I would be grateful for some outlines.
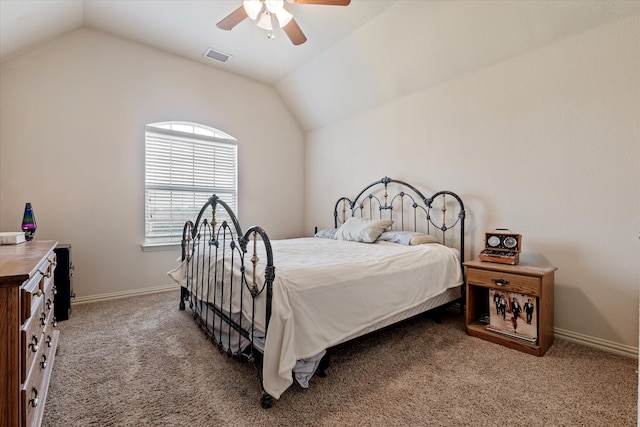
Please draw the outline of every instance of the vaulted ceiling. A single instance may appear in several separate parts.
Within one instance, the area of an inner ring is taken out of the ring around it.
[[[219,30],[215,24],[240,6],[242,0],[0,0],[0,61],[4,61],[25,50],[80,27],[93,28],[274,86],[305,130],[313,129],[481,68],[640,11],[640,1],[625,0],[541,1],[488,1],[352,0],[350,6],[286,5],[308,38],[306,43],[295,47],[279,28],[273,41],[251,19],[246,19],[230,31]],[[223,64],[202,57],[209,47],[233,56]]]
[[[348,6],[299,5],[286,3],[286,8],[292,13],[309,40],[301,46],[294,46],[282,30],[277,29],[273,40],[267,38],[267,31],[259,28],[248,18],[229,31],[220,30],[215,24],[242,5],[241,0],[0,0],[0,60],[59,35],[82,26],[100,30],[196,61],[205,62],[222,69],[270,84],[274,84],[354,31],[383,11],[393,5],[394,1],[379,1],[355,0]],[[209,47],[231,55],[231,59],[226,64],[211,62],[202,56]]]

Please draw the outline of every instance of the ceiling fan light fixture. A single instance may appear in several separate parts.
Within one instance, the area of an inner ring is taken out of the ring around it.
[[[273,30],[272,18],[271,14],[267,11],[265,10],[260,16],[258,20],[257,25],[258,27],[266,30],[271,31]]]
[[[270,39],[275,38],[274,29],[279,26],[295,46],[306,43],[307,39],[300,27],[291,13],[285,9],[285,0],[243,0],[242,5],[236,9],[216,24],[218,28],[229,31],[245,19],[250,18],[255,21],[258,27],[267,31]],[[346,6],[350,4],[352,0],[286,0],[287,3],[294,4]]]
[[[282,28],[288,24],[294,16],[282,7],[279,11],[275,12],[275,15],[278,21],[280,28]]]
[[[259,0],[244,0],[243,3],[244,8],[247,14],[252,20],[256,20],[263,8],[263,3]]]
[[[265,0],[265,4],[268,11],[274,14],[278,14],[278,11],[282,10],[284,6],[284,0]]]

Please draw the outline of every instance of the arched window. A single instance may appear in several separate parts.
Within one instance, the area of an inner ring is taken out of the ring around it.
[[[199,210],[209,197],[214,193],[227,203],[235,212],[237,207],[237,140],[225,133],[213,128],[199,124],[184,122],[164,122],[145,125],[145,246],[154,246],[180,243],[184,224],[188,220],[194,220]]]

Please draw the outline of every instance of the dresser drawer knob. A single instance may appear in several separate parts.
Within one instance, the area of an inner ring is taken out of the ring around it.
[[[46,304],[47,309],[50,310],[52,306],[53,303],[50,298],[48,298]]]
[[[47,347],[51,347],[52,345],[52,338],[49,334],[46,339],[46,341]]]
[[[498,286],[504,286],[509,284],[510,282],[507,280],[506,279],[494,278],[495,279],[491,279],[493,283],[497,285]]]
[[[47,278],[50,278],[52,275],[51,271],[49,269],[45,272],[43,272],[39,270],[38,271],[41,275]]]
[[[41,369],[45,369],[47,365],[47,359],[46,355],[42,355],[42,359],[40,363]]]
[[[46,325],[46,313],[42,312],[39,318],[41,325]]]
[[[34,386],[32,389],[32,396],[29,400],[29,402],[30,406],[34,408],[38,406],[39,400],[38,395],[38,391]]]
[[[39,350],[39,346],[38,339],[36,335],[32,335],[31,341],[30,342],[28,346],[31,348],[32,352],[35,353]]]
[[[39,297],[43,295],[43,293],[42,289],[38,289],[35,293],[33,293],[34,296]]]

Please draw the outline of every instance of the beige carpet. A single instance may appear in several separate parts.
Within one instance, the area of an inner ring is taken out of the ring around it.
[[[462,315],[448,311],[441,325],[423,317],[357,342],[334,353],[328,378],[313,378],[309,390],[293,385],[272,408],[265,410],[259,406],[260,387],[256,372],[247,362],[228,357],[213,346],[195,324],[189,311],[178,311],[178,292],[165,292],[152,295],[74,306],[69,320],[59,323],[61,335],[43,422],[44,426],[381,426],[637,426],[637,360],[620,357],[558,339],[543,358],[531,356],[465,335]]]

